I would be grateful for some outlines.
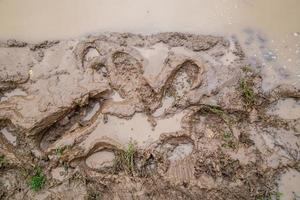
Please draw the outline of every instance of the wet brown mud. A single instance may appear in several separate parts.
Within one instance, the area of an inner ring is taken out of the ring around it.
[[[79,39],[34,44],[12,41],[1,41],[0,56],[0,155],[0,198],[6,199],[207,199],[279,199],[299,198],[299,189],[289,186],[299,183],[300,135],[300,120],[297,111],[299,104],[300,90],[294,86],[282,85],[266,93],[262,88],[262,78],[259,70],[251,66],[238,41],[228,38],[178,33],[163,33],[147,36],[131,34],[108,33]],[[28,183],[37,173],[37,168],[42,171],[45,179],[40,190],[34,192]]]

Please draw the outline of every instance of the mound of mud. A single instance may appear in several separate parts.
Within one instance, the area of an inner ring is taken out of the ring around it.
[[[63,41],[47,41],[37,44],[29,44],[12,40],[0,42],[0,199],[239,199],[299,199],[299,188],[289,186],[299,184],[300,134],[300,116],[296,112],[292,115],[282,114],[284,109],[280,106],[287,100],[295,105],[288,108],[299,108],[300,89],[289,85],[282,85],[267,93],[262,90],[260,72],[248,65],[247,59],[237,41],[231,38],[175,33],[164,33],[146,36],[130,34],[107,33],[102,35]]]

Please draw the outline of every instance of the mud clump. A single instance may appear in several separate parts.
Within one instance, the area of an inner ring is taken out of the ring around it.
[[[247,64],[246,57],[237,41],[229,38],[178,33],[163,33],[147,36],[124,33],[110,33],[101,35],[65,41],[48,41],[38,44],[30,44],[13,40],[1,42],[0,51],[0,199],[7,199],[254,199],[277,199],[279,193],[286,192],[281,196],[297,199],[300,194],[296,189],[287,189],[288,185],[300,182],[293,178],[293,183],[289,183],[289,173],[293,173],[295,177],[299,177],[300,143],[298,127],[300,120],[295,112],[291,115],[285,114],[282,106],[287,105],[287,109],[298,105],[300,95],[299,88],[287,85],[280,86],[269,92],[262,91],[262,80],[260,73]]]

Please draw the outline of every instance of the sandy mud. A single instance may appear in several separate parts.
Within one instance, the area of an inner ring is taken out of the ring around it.
[[[267,200],[272,199],[300,199],[300,148],[300,123],[299,106],[300,90],[295,86],[284,84],[268,91],[262,89],[263,78],[258,66],[253,67],[244,53],[238,41],[232,38],[176,33],[161,33],[149,36],[132,34],[107,33],[101,35],[69,40],[49,41],[33,44],[12,40],[0,42],[0,199],[239,199]]]

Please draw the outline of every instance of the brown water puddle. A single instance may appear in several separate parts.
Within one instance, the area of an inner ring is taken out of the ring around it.
[[[150,122],[148,117],[144,114],[140,113],[135,114],[130,120],[120,118],[113,116],[109,116],[106,123],[99,119],[99,123],[95,129],[87,138],[82,145],[86,147],[93,146],[91,145],[102,141],[107,141],[107,138],[122,145],[122,146],[126,147],[129,142],[136,142],[139,147],[145,148],[150,145],[154,142],[157,141],[162,133],[168,133],[175,132],[181,130],[181,120],[184,115],[184,112],[182,112],[168,118],[163,119],[159,119],[155,122],[157,123],[155,127],[152,126]]]
[[[101,31],[133,32],[146,34],[167,31],[174,31],[233,36],[239,40],[247,53],[253,66],[263,64],[262,69],[264,77],[264,89],[268,90],[283,82],[300,86],[300,30],[299,15],[300,4],[299,0],[288,0],[284,1],[278,0],[213,0],[209,1],[203,0],[190,0],[186,2],[178,0],[171,0],[163,1],[155,0],[150,2],[138,0],[134,0],[129,2],[120,0],[107,1],[103,0],[94,0],[90,1],[78,0],[47,1],[29,0],[25,2],[20,0],[0,0],[0,24],[1,30],[0,39],[17,39],[31,41],[38,41],[48,39],[65,39]],[[147,50],[143,52],[151,57],[156,55]],[[159,61],[151,61],[150,66],[159,64]],[[158,55],[163,57],[163,52]],[[151,73],[157,72],[156,68]],[[162,48],[158,46],[153,48]]]

